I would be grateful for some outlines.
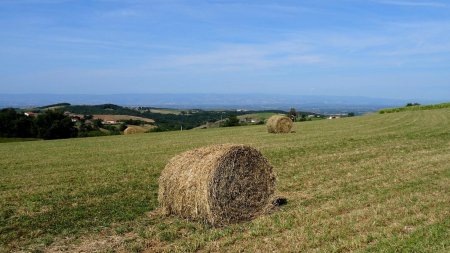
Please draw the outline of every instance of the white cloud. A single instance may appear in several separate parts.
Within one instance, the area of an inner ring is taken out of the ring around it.
[[[295,40],[286,41],[264,44],[228,44],[222,45],[212,50],[194,53],[180,54],[174,54],[158,58],[152,60],[151,68],[174,69],[197,69],[203,71],[206,69],[209,71],[240,71],[268,69],[292,65],[314,65],[325,62],[324,57],[309,51],[307,46]]]

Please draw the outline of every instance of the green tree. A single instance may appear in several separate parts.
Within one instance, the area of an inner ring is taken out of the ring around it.
[[[18,137],[23,138],[36,137],[37,133],[35,122],[33,117],[28,117],[21,113],[17,113],[14,109],[10,108],[0,110],[0,136],[7,137]]]
[[[86,116],[85,114],[83,118],[86,120],[92,120],[93,119],[93,115],[87,114]]]
[[[232,114],[234,115],[230,115],[226,121],[224,126],[226,127],[237,126],[239,125],[239,120],[236,115]]]
[[[304,122],[302,121],[307,121],[307,115],[303,114],[301,114],[300,117],[299,121]]]
[[[71,119],[63,114],[63,113],[59,111],[48,110],[41,114],[37,117],[36,122],[39,137],[45,139],[58,139],[76,137],[78,133],[78,131]]]
[[[119,129],[120,131],[124,131],[127,127],[128,126],[124,123],[121,123]]]
[[[11,108],[5,108],[7,109],[2,109],[0,112],[0,136],[7,137],[15,137],[14,134],[14,122],[18,117],[18,116],[15,110]]]
[[[145,123],[144,121],[140,120],[126,119],[128,120],[122,120],[123,123],[127,125],[135,125],[139,126],[140,125],[144,125]]]
[[[298,115],[295,108],[291,108],[288,114],[288,117],[292,119],[291,120],[295,122]]]
[[[87,137],[89,136],[89,132],[93,131],[94,129],[91,124],[86,124],[85,121],[81,121],[79,126],[78,129],[78,137]]]
[[[21,115],[18,119],[14,121],[15,129],[15,135],[16,137],[25,138],[30,138],[35,137],[37,136],[37,132],[36,125],[34,119],[34,118],[23,116]]]
[[[92,121],[93,126],[98,129],[99,128],[103,128],[104,125],[103,124],[101,119],[96,119]]]

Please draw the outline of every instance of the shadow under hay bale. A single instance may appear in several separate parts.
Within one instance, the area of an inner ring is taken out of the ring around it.
[[[129,126],[124,130],[124,134],[126,135],[133,134],[144,133],[148,131],[148,129],[144,128],[145,127],[131,125]]]
[[[275,198],[272,202],[272,205],[275,206],[282,206],[287,204],[287,199],[283,197],[279,197]]]
[[[214,226],[218,226],[250,220],[263,213],[265,208],[269,203],[275,187],[275,177],[272,167],[264,156],[257,150],[251,147],[243,145],[224,144],[205,147],[185,152],[171,159],[162,172],[159,182],[159,192],[158,199],[164,213],[178,215],[187,219],[205,222]]]
[[[291,131],[293,124],[292,120],[288,117],[283,115],[274,115],[269,118],[266,125],[269,133],[288,133]]]

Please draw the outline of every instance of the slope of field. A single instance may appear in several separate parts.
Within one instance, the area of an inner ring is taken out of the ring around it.
[[[126,115],[98,115],[97,114],[93,115],[94,120],[95,119],[100,119],[104,121],[108,121],[133,120],[138,120],[149,123],[153,123],[156,122],[152,119],[142,117]]]
[[[391,108],[383,109],[379,111],[380,114],[389,113],[401,112],[406,111],[428,110],[450,108],[450,103],[441,103],[441,104],[421,105],[408,106],[396,108]]]
[[[34,138],[12,138],[0,137],[0,143],[13,142],[31,141],[39,140],[40,139]]]
[[[83,252],[116,250],[135,251],[215,251],[230,252],[281,251],[338,252],[347,251],[450,252],[450,246],[450,108],[440,110],[407,112],[298,123],[294,127],[295,133],[280,135],[268,134],[264,125],[177,132],[152,133],[130,136],[116,136],[48,141],[0,143],[0,252],[26,250]],[[277,174],[277,194],[287,198],[289,203],[273,214],[260,217],[250,222],[219,228],[214,228],[173,217],[164,217],[158,213],[157,204],[158,176],[168,160],[174,155],[185,150],[209,144],[230,142],[249,144],[260,149],[273,165]]]
[[[265,121],[266,120],[270,117],[278,113],[266,112],[262,112],[264,113],[258,113],[246,114],[238,116],[239,119],[245,119],[247,118],[252,119]]]
[[[173,114],[177,115],[181,114],[181,110],[171,109],[155,108],[151,108],[153,109],[149,109],[149,112],[153,113],[166,114]]]

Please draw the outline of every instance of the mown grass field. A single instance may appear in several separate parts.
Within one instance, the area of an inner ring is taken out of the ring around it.
[[[437,109],[450,108],[450,103],[442,103],[440,104],[422,105],[418,105],[408,106],[396,108],[391,108],[383,109],[379,111],[380,114],[389,113],[393,113],[407,111],[426,110],[433,110]]]
[[[38,140],[40,139],[34,138],[8,138],[0,137],[0,143],[15,142],[32,141]]]
[[[181,252],[192,251],[251,252],[266,251],[299,252],[450,252],[450,109],[439,110],[415,111],[296,123],[294,133],[283,135],[269,135],[263,125],[253,126],[119,136],[48,141],[0,143],[0,252],[20,251],[49,252],[67,251],[102,252],[124,251],[137,252],[177,251]],[[287,198],[289,203],[274,213],[260,217],[250,222],[219,228],[214,228],[172,217],[164,217],[157,212],[158,176],[168,160],[174,155],[185,150],[209,144],[230,142],[250,144],[260,149],[273,165],[277,174],[277,194]]]
[[[260,112],[262,113],[258,113],[246,114],[238,116],[239,119],[243,119],[247,118],[256,119],[264,121],[266,120],[277,113],[267,112]]]

